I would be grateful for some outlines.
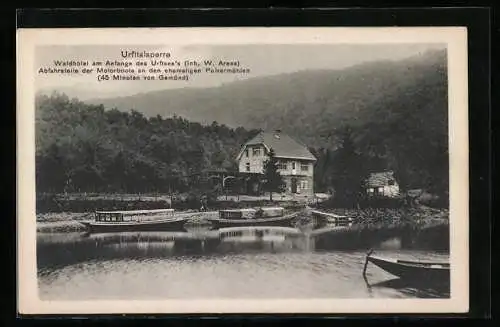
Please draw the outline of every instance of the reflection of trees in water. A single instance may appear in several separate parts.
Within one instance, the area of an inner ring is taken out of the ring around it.
[[[254,240],[236,237],[229,240],[199,236],[188,233],[181,234],[156,232],[135,233],[82,234],[72,237],[63,237],[57,234],[40,237],[37,242],[37,264],[39,269],[55,269],[69,265],[91,261],[99,261],[119,259],[164,258],[175,256],[192,255],[209,255],[229,253],[239,253],[252,252],[271,253],[302,250],[306,249],[306,242],[300,237],[285,237],[281,240],[269,238],[267,234],[257,231]]]

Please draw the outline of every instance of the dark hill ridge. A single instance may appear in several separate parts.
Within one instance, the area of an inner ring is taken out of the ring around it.
[[[330,146],[329,134],[340,126],[346,124],[361,126],[367,124],[394,123],[410,113],[432,120],[446,118],[447,108],[447,92],[446,51],[431,51],[402,61],[383,61],[366,63],[340,70],[312,70],[272,76],[254,78],[235,82],[218,87],[201,89],[190,88],[156,91],[123,97],[91,100],[86,102],[126,111],[134,109],[148,116],[182,116],[189,120],[209,124],[214,121],[231,126],[243,126],[247,128],[261,128],[265,130],[280,129],[300,139],[310,146]]]

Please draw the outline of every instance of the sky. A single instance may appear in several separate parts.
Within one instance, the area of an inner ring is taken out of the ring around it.
[[[80,45],[76,46],[40,46],[36,49],[35,62],[36,90],[56,90],[81,99],[99,98],[131,95],[139,93],[157,90],[191,87],[212,87],[238,80],[256,77],[316,69],[340,69],[370,61],[387,60],[400,60],[436,49],[444,49],[446,45],[440,44],[348,44],[302,45],[298,44],[288,45],[261,45],[193,45],[180,47],[129,45],[119,46],[115,45],[103,46]],[[192,77],[189,81],[117,81],[99,82],[94,74],[90,75],[74,75],[38,74],[38,68],[43,67],[53,67],[53,60],[121,60],[121,50],[157,51],[168,52],[172,54],[171,60],[239,60],[242,66],[250,69],[250,74],[203,74]]]

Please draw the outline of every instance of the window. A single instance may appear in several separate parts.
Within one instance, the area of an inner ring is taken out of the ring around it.
[[[308,171],[309,169],[309,165],[307,164],[301,164],[301,171]]]
[[[374,191],[374,189],[372,188],[368,188],[367,191],[369,193],[373,193]]]
[[[245,156],[248,157],[249,157],[249,151],[247,148],[245,151]]]
[[[250,170],[250,163],[246,163],[245,167],[246,165],[246,171],[249,172]]]
[[[382,187],[378,187],[378,192],[379,194],[383,194],[384,188]]]
[[[388,185],[391,186],[393,186],[395,183],[395,181],[391,179],[391,180],[388,181]]]
[[[296,163],[294,162],[292,162],[292,170],[295,170],[296,168]]]
[[[260,156],[260,148],[253,148],[253,153],[252,151],[253,156]]]
[[[304,180],[302,180],[300,184],[301,189],[307,189],[308,187],[308,181]]]
[[[287,169],[287,165],[286,162],[280,161],[279,160],[277,167],[279,168],[277,169],[285,170]]]

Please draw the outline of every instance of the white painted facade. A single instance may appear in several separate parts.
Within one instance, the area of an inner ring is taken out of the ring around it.
[[[239,164],[239,172],[254,173],[263,173],[264,162],[268,159],[267,153],[267,149],[263,146],[247,146],[243,149]]]
[[[288,193],[309,194],[307,193],[313,194],[314,190],[313,180],[314,172],[314,162],[309,159],[305,158],[302,160],[299,158],[288,158],[275,156],[278,161],[279,173],[285,178],[283,178],[286,185],[286,192]],[[246,173],[253,173],[262,174],[264,171],[264,163],[269,159],[268,154],[268,149],[263,145],[246,145],[243,149],[239,161],[239,172]]]

